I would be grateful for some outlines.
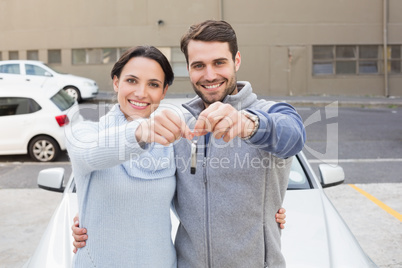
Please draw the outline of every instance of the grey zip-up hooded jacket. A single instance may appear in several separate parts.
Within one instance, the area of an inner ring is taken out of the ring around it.
[[[238,94],[227,96],[222,102],[230,104],[238,110],[246,109],[260,117],[260,126],[258,131],[249,141],[244,141],[237,137],[227,144],[221,139],[217,140],[211,135],[205,147],[205,135],[199,138],[198,145],[196,174],[190,174],[190,160],[191,142],[184,139],[175,144],[177,187],[174,205],[181,222],[177,234],[175,243],[178,259],[178,267],[204,268],[245,267],[285,267],[285,261],[281,251],[280,229],[275,220],[275,214],[282,205],[287,185],[293,155],[300,151],[304,145],[305,135],[304,128],[300,117],[290,105],[258,100],[248,82],[238,82]],[[196,119],[205,107],[202,100],[198,96],[183,106],[191,113],[187,121],[190,128],[194,126]]]

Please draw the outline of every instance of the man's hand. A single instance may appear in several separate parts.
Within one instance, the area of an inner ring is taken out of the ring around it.
[[[140,125],[137,129],[135,134],[138,142],[142,142],[149,143],[155,142],[166,146],[174,142],[182,137],[192,140],[193,136],[190,130],[187,125],[180,116],[166,109],[156,113],[153,117],[146,120],[142,121]]]
[[[72,230],[72,235],[74,239],[73,244],[74,247],[73,252],[75,253],[77,252],[77,248],[81,248],[85,246],[86,244],[86,242],[85,242],[88,238],[87,233],[86,235],[87,230],[84,228],[79,228],[79,220],[78,213],[74,218],[74,222],[71,228]]]
[[[254,130],[255,123],[240,112],[230,105],[219,102],[215,102],[203,111],[199,116],[194,129],[194,135],[199,136],[204,135],[211,131],[217,140],[223,137],[224,142],[228,142],[237,136],[243,138],[241,137],[246,137]]]
[[[283,229],[285,228],[286,219],[285,221],[286,215],[286,210],[283,208],[282,208],[277,211],[279,212],[275,214],[276,222],[279,223],[280,228]]]

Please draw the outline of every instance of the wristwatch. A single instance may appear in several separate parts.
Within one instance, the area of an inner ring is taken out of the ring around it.
[[[240,112],[249,119],[254,122],[254,128],[250,134],[247,136],[240,139],[244,140],[247,140],[251,138],[257,131],[259,127],[259,117],[256,115],[245,110],[241,110]]]

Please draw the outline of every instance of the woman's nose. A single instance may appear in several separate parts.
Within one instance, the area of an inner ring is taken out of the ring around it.
[[[137,86],[135,92],[134,90],[134,95],[139,98],[143,98],[146,97],[147,93],[146,86],[141,84],[139,86],[138,84],[138,88]]]

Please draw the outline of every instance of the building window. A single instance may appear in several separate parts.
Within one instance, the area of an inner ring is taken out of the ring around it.
[[[17,51],[9,51],[9,60],[18,60],[19,58],[19,52]]]
[[[335,49],[335,73],[338,74],[356,74],[356,67],[357,59],[356,46],[337,46]]]
[[[333,47],[331,46],[314,46],[313,49],[313,74],[315,75],[328,74],[333,74],[334,72],[333,65],[334,54]]]
[[[4,60],[2,58],[2,52],[0,52],[0,61]]]
[[[27,59],[29,60],[33,60],[38,61],[39,59],[39,51],[37,50],[28,50],[27,53]]]
[[[187,69],[187,65],[186,60],[184,55],[181,51],[179,47],[173,47],[171,50],[171,58],[170,60],[175,77],[188,77],[189,75]]]
[[[401,46],[399,45],[393,45],[389,46],[387,51],[388,65],[388,72],[392,74],[402,73],[401,72],[401,58],[402,60]]]
[[[83,64],[114,64],[117,60],[128,48],[87,48],[83,49],[72,49],[72,63],[76,65]]]
[[[375,45],[362,45],[358,46],[354,45],[339,45],[335,46],[313,46],[313,75],[346,75],[369,74],[378,74],[382,72],[381,66],[382,58],[381,46]]]
[[[364,74],[378,74],[379,72],[379,62],[382,57],[380,52],[379,46],[359,46],[359,73]]]
[[[51,49],[53,50],[48,50],[48,63],[51,64],[61,64],[61,50],[59,49]]]

